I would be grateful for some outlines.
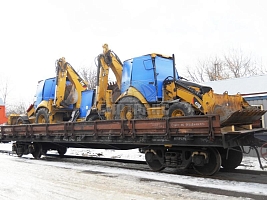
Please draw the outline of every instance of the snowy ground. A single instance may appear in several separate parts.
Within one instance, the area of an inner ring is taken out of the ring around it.
[[[119,169],[97,165],[80,164],[76,164],[65,162],[42,162],[42,160],[34,161],[40,164],[61,168],[82,171],[88,171],[97,173],[118,174],[121,176],[126,176],[130,175],[132,177],[164,182],[176,184],[182,184],[194,186],[198,186],[210,188],[219,189],[244,193],[262,195],[267,196],[267,179],[266,184],[250,183],[244,182],[230,181],[216,180],[208,178],[194,177],[189,177],[180,175],[172,174],[168,175],[160,173],[151,172],[135,171],[137,170]],[[112,158],[117,158],[137,160],[144,160],[144,154],[139,153],[138,149],[129,150],[125,151],[119,150],[113,150],[79,149],[70,148],[67,152],[68,156],[69,155],[94,156]],[[251,157],[244,157],[244,158],[241,164],[242,165],[237,168],[242,169],[261,170],[257,158]],[[11,144],[0,144],[0,150],[11,150]],[[265,172],[267,169],[267,161],[261,158]],[[25,162],[33,163],[33,159],[26,159]],[[32,157],[30,154],[26,157]]]

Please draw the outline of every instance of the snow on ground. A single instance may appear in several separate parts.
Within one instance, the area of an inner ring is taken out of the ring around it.
[[[213,188],[224,189],[229,191],[233,191],[254,194],[265,195],[267,196],[266,184],[250,183],[245,182],[229,181],[216,180],[208,178],[194,177],[189,178],[186,176],[174,174],[165,174],[154,172],[146,172],[135,170],[122,169],[118,169],[110,167],[94,165],[82,164],[81,163],[73,165],[73,163],[61,162],[46,162],[42,164],[56,166],[62,168],[67,168],[79,170],[83,171],[85,170],[89,171],[116,174],[130,175],[136,177],[166,182],[173,183],[204,187]],[[144,160],[144,154],[140,153],[138,149],[128,150],[115,150],[93,149],[89,149],[69,148],[66,154],[69,155],[91,156],[97,157],[116,158],[138,160]],[[242,169],[261,170],[259,163],[257,158],[253,157],[249,157],[245,156],[241,164],[237,169]],[[7,144],[0,144],[0,150],[11,150],[11,143]],[[267,161],[261,159],[265,172],[267,169]],[[34,162],[42,162],[42,160],[38,160]],[[30,159],[25,162],[32,162]],[[32,155],[27,155],[30,157]]]

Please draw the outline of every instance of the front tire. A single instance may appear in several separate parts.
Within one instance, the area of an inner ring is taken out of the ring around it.
[[[193,107],[189,104],[185,102],[179,102],[172,104],[169,109],[168,112],[169,110],[168,116],[171,117],[176,117],[187,116],[191,116],[195,114]]]
[[[49,117],[48,110],[45,108],[41,108],[37,111],[36,116],[36,120],[34,121],[38,124],[50,123],[49,122]]]

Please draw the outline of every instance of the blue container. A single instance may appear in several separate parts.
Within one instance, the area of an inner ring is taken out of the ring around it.
[[[82,98],[80,110],[80,118],[82,118],[86,117],[87,111],[90,110],[93,104],[94,96],[94,90],[87,90],[82,92]]]

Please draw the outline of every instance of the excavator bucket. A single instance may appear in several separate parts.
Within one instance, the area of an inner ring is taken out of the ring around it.
[[[203,105],[204,113],[207,114],[217,114],[220,116],[220,120],[221,126],[222,127],[233,125],[246,125],[251,124],[255,121],[259,120],[262,116],[262,115],[266,113],[266,110],[261,110],[257,108],[250,106],[240,94],[234,95],[228,95],[227,91],[222,94],[216,94],[215,92],[214,94],[212,90],[203,95]]]

